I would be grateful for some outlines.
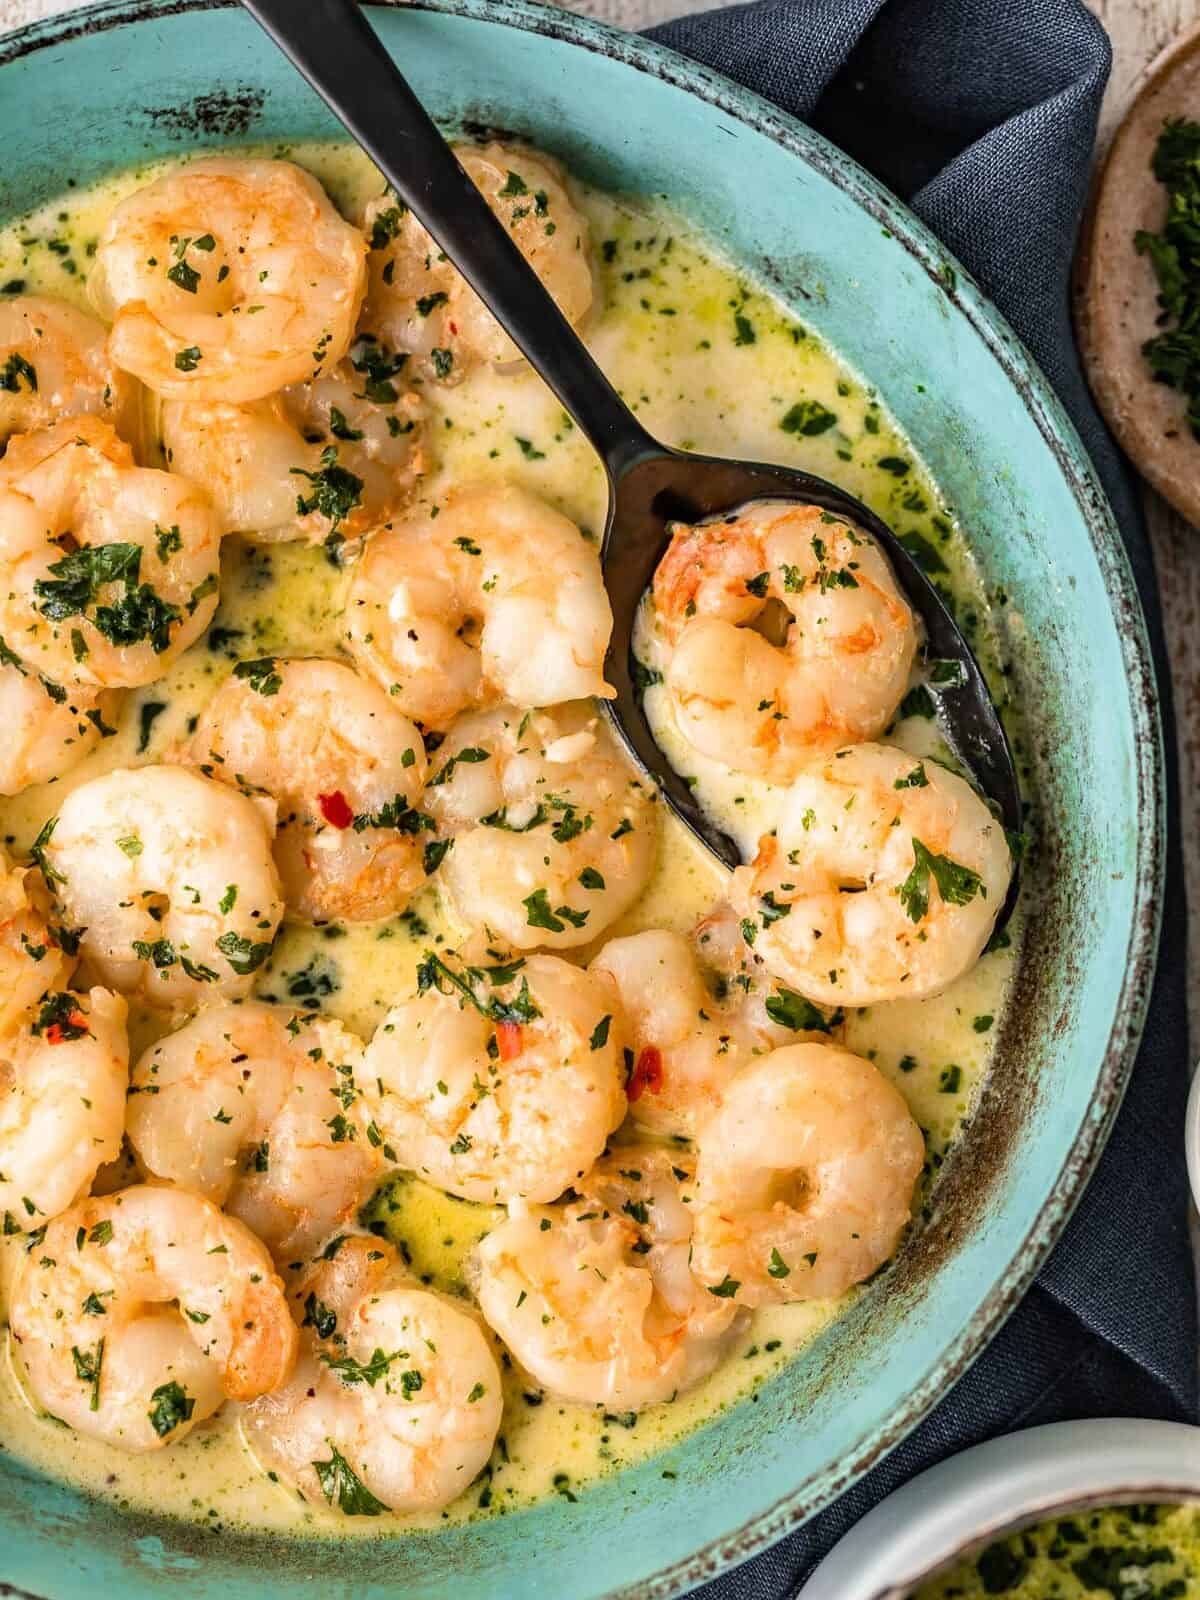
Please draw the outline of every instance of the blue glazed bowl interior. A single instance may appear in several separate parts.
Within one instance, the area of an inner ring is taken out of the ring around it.
[[[357,1600],[509,1600],[674,1595],[749,1554],[823,1506],[920,1419],[1009,1311],[1068,1216],[1119,1101],[1142,1020],[1156,930],[1161,818],[1158,728],[1140,612],[1112,521],[1070,425],[1006,328],[925,230],[856,167],[803,127],[723,80],[640,41],[523,0],[443,0],[374,14],[376,26],[428,107],[448,124],[506,129],[554,152],[584,179],[607,189],[665,197],[746,271],[775,289],[875,387],[920,449],[966,529],[990,582],[1008,591],[1016,685],[1034,731],[1030,761],[1043,824],[1030,875],[1041,888],[992,1082],[976,1121],[943,1172],[934,1224],[908,1244],[896,1268],[778,1379],[665,1454],[587,1489],[577,1505],[558,1500],[512,1516],[395,1541],[287,1542],[124,1514],[43,1479],[0,1452],[0,1582],[55,1600],[119,1592],[130,1600],[225,1600],[353,1593]],[[104,5],[18,35],[0,47],[0,215],[8,216],[109,171],[196,145],[333,137],[338,128],[245,14],[184,3]]]

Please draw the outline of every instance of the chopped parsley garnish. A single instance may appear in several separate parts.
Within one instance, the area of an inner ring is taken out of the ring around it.
[[[485,1001],[475,992],[480,987],[501,988],[513,983],[525,964],[523,960],[489,968],[467,966],[461,975],[433,950],[427,950],[417,970],[418,994],[434,989],[444,995],[458,998],[461,1004],[468,1004],[490,1021],[524,1023],[536,1020],[541,1014],[529,991],[527,978],[522,976],[519,992],[514,999],[504,1000],[494,993]]]
[[[326,1461],[314,1461],[312,1465],[325,1498],[330,1505],[336,1504],[344,1514],[376,1516],[385,1512],[388,1508],[369,1491],[331,1441],[327,1441],[331,1452],[330,1459]]]
[[[922,535],[915,532],[908,532],[899,536],[899,542],[913,557],[924,572],[930,575],[948,572],[948,567],[937,547]]]
[[[334,437],[345,442],[356,442],[363,440],[364,434],[362,430],[351,428],[343,412],[337,406],[330,406],[330,430]]]
[[[535,891],[522,902],[527,909],[527,925],[553,932],[563,932],[567,922],[576,927],[584,926],[590,914],[586,911],[576,911],[564,904],[551,909],[547,891],[543,888]]]
[[[732,1279],[727,1273],[722,1282],[715,1286],[709,1286],[708,1292],[718,1298],[734,1298],[741,1287],[741,1281]]]
[[[196,294],[201,277],[200,273],[182,258],[169,268],[166,274],[167,278],[180,289],[192,294]]]
[[[11,352],[7,358],[0,374],[0,390],[17,394],[23,381],[31,392],[38,392],[38,379],[36,369],[22,356],[16,352]]]
[[[317,1298],[314,1292],[309,1292],[304,1304],[305,1314],[302,1326],[312,1326],[318,1337],[324,1340],[331,1338],[336,1329],[337,1323],[336,1313],[323,1302]]]
[[[789,915],[792,909],[791,904],[787,902],[778,902],[775,898],[773,891],[768,891],[760,897],[760,920],[764,928]]]
[[[186,1392],[177,1381],[173,1380],[154,1389],[151,1396],[152,1404],[148,1417],[157,1435],[163,1439],[192,1417],[196,1403]]]
[[[350,357],[354,370],[364,376],[364,389],[361,395],[354,396],[376,404],[396,404],[400,394],[391,380],[401,372],[408,360],[407,353],[388,354],[372,336],[362,335],[351,349]]]
[[[773,1248],[767,1270],[771,1278],[782,1279],[790,1275],[791,1270],[777,1248]]]
[[[170,644],[170,626],[182,616],[178,608],[162,600],[150,585],[139,581],[143,549],[135,543],[116,542],[110,544],[86,546],[71,552],[50,566],[51,577],[34,580],[37,607],[49,620],[58,621],[84,614],[95,605],[92,621],[98,632],[116,646],[129,646],[148,640],[156,654],[162,654]],[[109,604],[97,604],[101,590],[108,584],[124,584],[124,591]]]
[[[51,839],[59,819],[55,816],[48,819],[39,832],[30,848],[30,857],[41,873],[47,887],[53,888],[55,884],[65,884],[67,880],[66,876],[51,864],[45,857],[45,850]]]
[[[422,858],[423,868],[427,876],[431,876],[438,869],[454,842],[452,838],[447,839],[430,841],[424,846]]]
[[[139,709],[139,736],[137,746],[137,753],[144,753],[148,748],[154,722],[168,707],[168,702],[153,700],[142,703]]]
[[[818,436],[837,424],[837,415],[819,402],[811,400],[803,400],[792,405],[780,422],[781,430],[787,433],[808,437]]]
[[[379,212],[373,220],[369,243],[372,250],[384,249],[398,235],[402,221],[407,209],[403,204],[398,203]]]
[[[351,1357],[330,1357],[323,1354],[320,1358],[330,1369],[338,1374],[343,1383],[352,1386],[363,1382],[373,1389],[378,1381],[388,1375],[391,1365],[399,1359],[407,1358],[409,1352],[399,1350],[388,1353],[377,1346],[368,1363],[362,1363]]]
[[[92,1387],[88,1409],[94,1412],[99,1410],[99,1394],[103,1363],[105,1339],[101,1338],[94,1350],[84,1351],[73,1345],[72,1350],[75,1373],[79,1381]]]
[[[264,963],[270,954],[272,946],[270,941],[257,942],[230,930],[218,938],[215,943],[236,975],[245,976],[254,972]]]
[[[306,477],[312,487],[308,496],[297,495],[297,512],[303,516],[315,511],[329,521],[334,529],[361,503],[364,480],[338,464],[337,446],[329,446],[320,454],[318,471],[310,472],[300,468],[290,468],[292,475]]]
[[[430,778],[427,787],[438,787],[450,781],[456,768],[461,764],[477,764],[490,759],[490,752],[480,747],[466,746],[451,756],[434,776]]]
[[[36,1036],[48,1035],[56,1042],[68,1042],[87,1036],[89,1032],[85,1018],[79,1010],[79,997],[69,992],[62,991],[42,996],[37,1017],[31,1025],[31,1032]]]
[[[163,970],[175,964],[177,960],[177,953],[171,941],[164,937],[153,941],[133,940],[132,945],[133,952],[139,960],[148,961],[158,970]]]
[[[919,684],[906,694],[901,702],[898,713],[898,718],[918,717],[929,719],[936,719],[936,709],[932,696],[924,685]]]
[[[944,903],[954,905],[966,905],[978,894],[986,898],[987,891],[978,873],[945,856],[932,852],[915,836],[912,840],[915,865],[897,891],[907,914],[914,923],[922,920],[928,913],[931,874]]]
[[[1141,349],[1155,380],[1181,392],[1187,403],[1187,419],[1194,436],[1200,439],[1200,122],[1187,118],[1165,119],[1151,162],[1154,177],[1167,189],[1167,215],[1161,234],[1142,230],[1134,234],[1135,249],[1149,258],[1157,280],[1161,331],[1144,343]]]
[[[772,1021],[793,1031],[814,1031],[829,1033],[840,1020],[840,1012],[829,1018],[810,1000],[781,985],[765,1002],[764,1008]]]
[[[237,679],[248,680],[252,690],[267,697],[277,694],[282,684],[281,676],[278,672],[276,659],[272,657],[265,657],[236,663],[233,675]]]
[[[735,346],[753,345],[756,341],[756,332],[753,324],[741,311],[734,314],[735,333],[734,342]]]
[[[136,543],[116,542],[108,544],[86,546],[71,552],[50,566],[51,579],[35,579],[34,590],[41,613],[51,620],[58,621],[84,613],[95,601],[104,584],[122,582],[129,586],[137,583],[143,549]]]

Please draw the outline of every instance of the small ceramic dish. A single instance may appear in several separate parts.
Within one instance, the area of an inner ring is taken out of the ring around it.
[[[1168,1422],[1119,1419],[1092,1419],[1046,1426],[992,1440],[946,1460],[904,1485],[863,1518],[824,1560],[801,1591],[802,1600],[907,1600],[916,1587],[1006,1534],[1059,1515],[1118,1504],[1200,1502],[1200,1428]]]
[[[1186,421],[1186,401],[1180,392],[1156,381],[1142,352],[1143,343],[1158,331],[1158,283],[1149,255],[1138,253],[1134,241],[1138,231],[1160,232],[1167,217],[1167,191],[1152,175],[1151,162],[1160,132],[1168,118],[1194,117],[1200,83],[1200,29],[1198,25],[1180,36],[1146,70],[1115,135],[1093,192],[1082,235],[1075,277],[1075,323],[1090,386],[1110,428],[1143,477],[1189,521],[1200,525],[1200,483],[1196,471],[1197,443]]]

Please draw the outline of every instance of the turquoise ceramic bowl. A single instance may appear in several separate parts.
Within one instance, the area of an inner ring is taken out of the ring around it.
[[[924,229],[859,169],[807,129],[713,74],[638,39],[520,0],[436,0],[373,16],[425,103],[446,122],[511,130],[559,154],[583,177],[611,189],[665,195],[750,273],[770,284],[874,383],[922,451],[968,530],[990,580],[1007,590],[1019,688],[1034,726],[1030,779],[1043,804],[1043,836],[1029,878],[1042,889],[990,1092],[939,1185],[936,1223],[910,1241],[893,1270],[781,1377],[665,1455],[589,1489],[579,1498],[438,1534],[379,1542],[288,1543],[126,1515],[41,1478],[0,1453],[0,1582],[55,1600],[118,1592],[129,1600],[230,1600],[354,1594],[355,1600],[504,1600],[671,1596],[748,1556],[824,1506],[914,1425],[988,1341],[1050,1248],[1085,1183],[1121,1097],[1146,1004],[1156,935],[1163,832],[1159,731],[1145,636],[1131,577],[1101,492],[1070,424],[1009,330]],[[11,213],[110,169],[200,143],[321,137],[336,131],[326,113],[244,15],[194,0],[141,4],[118,0],[0,42],[0,214]]]

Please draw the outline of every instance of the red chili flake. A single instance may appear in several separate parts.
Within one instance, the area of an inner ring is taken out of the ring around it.
[[[332,826],[339,829],[345,829],[351,826],[354,820],[354,813],[344,795],[339,789],[330,793],[317,795],[323,817]]]
[[[52,1045],[70,1041],[89,1034],[89,1030],[86,1017],[80,1011],[72,1011],[68,1016],[65,1024],[56,1022],[51,1024],[46,1028],[45,1035],[47,1042]]]
[[[662,1092],[664,1078],[662,1056],[657,1046],[647,1046],[639,1054],[627,1087],[627,1098],[631,1101],[637,1101],[646,1089],[655,1094]]]
[[[500,1060],[511,1061],[519,1057],[523,1049],[523,1034],[521,1024],[510,1021],[499,1021],[496,1027],[496,1036]]]

